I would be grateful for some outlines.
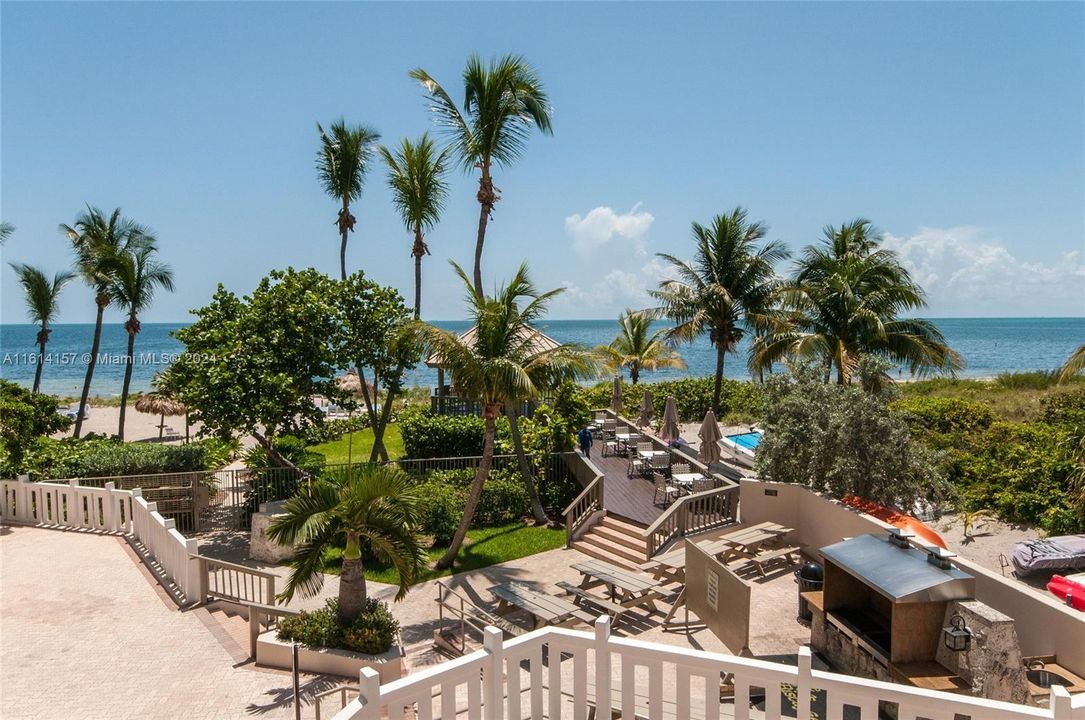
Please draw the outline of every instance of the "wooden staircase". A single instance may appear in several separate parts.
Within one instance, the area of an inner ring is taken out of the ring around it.
[[[637,566],[646,561],[646,543],[642,535],[644,528],[626,521],[608,515],[591,527],[572,543],[573,548],[584,554],[630,570],[637,570]]]

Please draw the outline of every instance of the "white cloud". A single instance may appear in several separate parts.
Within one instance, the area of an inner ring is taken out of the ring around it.
[[[1077,314],[1085,313],[1085,268],[1080,251],[1069,251],[1053,264],[1025,261],[1015,257],[999,240],[986,237],[981,229],[970,227],[947,228],[921,228],[917,234],[903,237],[886,234],[886,246],[897,251],[917,282],[927,291],[931,315],[952,316],[1002,316]]]
[[[583,256],[587,256],[597,249],[607,245],[617,238],[631,241],[633,250],[638,256],[645,253],[643,241],[655,218],[648,212],[641,211],[639,202],[629,212],[618,214],[611,207],[601,206],[596,207],[583,216],[578,213],[565,217],[565,229],[572,241],[574,249]]]

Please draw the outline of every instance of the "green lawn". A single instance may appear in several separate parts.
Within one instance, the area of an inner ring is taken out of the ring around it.
[[[564,546],[566,534],[563,527],[539,527],[516,523],[503,526],[471,529],[452,569],[440,571],[428,569],[416,580],[419,582],[456,573],[472,570],[524,557]],[[398,583],[398,574],[393,567],[370,566],[365,570],[367,579],[379,582],[393,584]],[[324,571],[331,574],[339,574],[341,559],[341,549],[336,549],[327,555]],[[436,548],[428,552],[430,565],[436,562],[444,552],[444,548]]]
[[[350,458],[355,462],[363,462],[368,460],[373,444],[373,432],[370,427],[363,430],[345,435],[338,440],[311,446],[307,449],[324,455],[328,464],[346,464]],[[395,424],[389,424],[385,431],[384,440],[390,459],[397,459],[403,456],[404,451],[402,438],[399,426]],[[353,437],[353,448],[350,447]]]

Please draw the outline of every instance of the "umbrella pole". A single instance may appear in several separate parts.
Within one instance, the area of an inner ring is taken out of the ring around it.
[[[190,429],[189,418],[189,414],[186,409],[185,416],[185,444],[188,444],[190,441],[190,435],[189,433]]]
[[[159,439],[163,439],[164,429],[164,419],[165,415],[163,412],[160,416],[160,420],[159,431],[160,429]]]

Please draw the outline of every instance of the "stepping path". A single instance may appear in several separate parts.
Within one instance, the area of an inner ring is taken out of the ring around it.
[[[204,608],[179,612],[121,537],[5,525],[0,530],[0,656],[3,678],[0,695],[5,720],[24,718],[172,718],[202,720],[239,718],[294,718],[290,673],[239,664],[214,628],[218,622]],[[343,680],[303,675],[303,686],[312,693],[339,685]],[[315,717],[312,705],[302,706],[305,719]]]

